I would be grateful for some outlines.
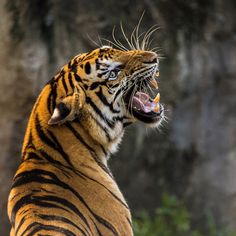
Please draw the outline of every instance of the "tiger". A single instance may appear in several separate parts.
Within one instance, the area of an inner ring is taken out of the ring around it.
[[[160,95],[158,87],[159,65],[159,57],[156,52],[149,50],[134,49],[130,50],[122,50],[113,46],[101,46],[89,52],[77,55],[65,65],[61,69],[43,88],[34,105],[28,123],[22,149],[21,163],[18,168],[14,177],[8,200],[8,215],[12,226],[10,236],[50,236],[54,235],[81,236],[133,236],[131,213],[129,207],[114,178],[107,163],[110,155],[116,152],[120,143],[126,127],[131,124],[139,122],[149,127],[159,127],[164,117],[164,107],[160,102]],[[150,91],[155,91],[154,97]]]

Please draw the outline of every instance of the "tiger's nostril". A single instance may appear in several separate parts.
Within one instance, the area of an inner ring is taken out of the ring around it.
[[[157,58],[155,58],[149,63],[157,63]]]
[[[158,63],[158,57],[156,53],[152,52],[144,52],[143,57],[144,55],[144,58],[143,63],[147,64],[151,64]]]

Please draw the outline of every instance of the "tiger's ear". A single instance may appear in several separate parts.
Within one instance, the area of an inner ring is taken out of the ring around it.
[[[51,117],[48,122],[49,125],[60,124],[62,124],[66,122],[67,121],[73,121],[78,115],[85,102],[85,94],[82,88],[78,85],[76,85],[73,94],[66,97],[61,100],[56,106]]]

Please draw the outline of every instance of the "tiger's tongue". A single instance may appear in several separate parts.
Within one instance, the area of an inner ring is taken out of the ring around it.
[[[134,96],[133,98],[132,105],[134,107],[137,109],[142,111],[146,113],[153,111],[156,106],[156,103],[149,98],[151,97],[147,94],[142,92],[137,92]]]

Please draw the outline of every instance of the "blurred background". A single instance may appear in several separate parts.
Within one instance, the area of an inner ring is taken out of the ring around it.
[[[112,28],[116,26],[116,37],[122,41],[123,37],[118,29],[121,21],[128,36],[137,24],[143,12],[145,13],[139,29],[142,34],[155,24],[160,28],[153,35],[153,45],[158,46],[163,57],[160,62],[160,75],[159,84],[162,101],[165,105],[168,122],[163,124],[159,131],[148,131],[141,125],[128,128],[119,152],[111,159],[109,164],[132,210],[135,221],[136,235],[162,236],[181,235],[193,236],[233,235],[225,232],[236,231],[236,17],[236,0],[230,0],[124,0],[120,1],[110,0],[98,0],[94,1],[82,0],[30,0],[0,0],[0,155],[0,235],[8,235],[9,225],[6,211],[7,197],[13,176],[19,163],[22,142],[28,118],[35,99],[46,82],[71,58],[80,52],[84,52],[97,48],[93,41],[99,42],[99,37],[112,40]]]

